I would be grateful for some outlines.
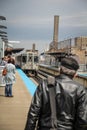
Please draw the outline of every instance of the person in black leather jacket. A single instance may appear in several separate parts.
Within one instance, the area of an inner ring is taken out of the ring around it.
[[[78,62],[73,58],[71,57],[67,57],[61,60],[60,75],[56,77],[55,84],[54,86],[56,91],[55,97],[56,101],[56,116],[57,120],[56,123],[55,130],[87,130],[87,93],[85,87],[73,80],[74,75],[75,76],[77,69],[78,71],[79,66]],[[32,100],[29,110],[25,127],[25,130],[35,130],[36,124],[38,125],[38,130],[50,130],[52,129],[51,108],[49,94],[49,89],[46,81],[43,85],[43,82],[42,82],[37,88]],[[37,122],[38,120],[38,124]]]

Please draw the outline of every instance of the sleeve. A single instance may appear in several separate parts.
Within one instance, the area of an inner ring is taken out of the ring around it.
[[[15,75],[16,69],[15,64],[14,66],[13,72]]]
[[[42,88],[40,84],[37,88],[35,93],[32,99],[32,100],[28,114],[27,119],[26,125],[25,126],[25,130],[34,130],[36,126],[37,121],[39,118],[40,112],[42,101]]]
[[[75,129],[76,130],[87,130],[87,90],[86,90],[83,88],[79,89],[79,90],[77,94],[78,95],[77,104],[76,116]]]

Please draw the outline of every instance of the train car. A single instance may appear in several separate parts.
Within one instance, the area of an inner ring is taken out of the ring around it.
[[[21,68],[26,74],[36,74],[36,73],[38,69],[38,50],[32,51],[34,50],[25,50],[27,51],[23,53],[17,56],[16,56],[15,60],[16,64],[16,66]]]

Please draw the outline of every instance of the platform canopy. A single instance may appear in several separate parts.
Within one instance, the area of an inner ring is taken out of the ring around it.
[[[17,53],[23,51],[25,49],[23,48],[13,48],[12,51],[13,53]]]
[[[14,53],[18,53],[24,50],[24,48],[6,48],[5,52],[5,56],[6,55]]]
[[[72,53],[67,51],[67,49],[58,49],[57,51],[51,50],[50,50],[44,53],[52,56],[54,56],[57,60],[58,58],[61,62],[61,58],[63,58],[67,56],[71,56],[72,54]]]

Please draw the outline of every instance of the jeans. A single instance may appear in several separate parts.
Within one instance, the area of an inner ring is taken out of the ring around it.
[[[12,96],[12,84],[6,84],[5,89],[5,96]]]

